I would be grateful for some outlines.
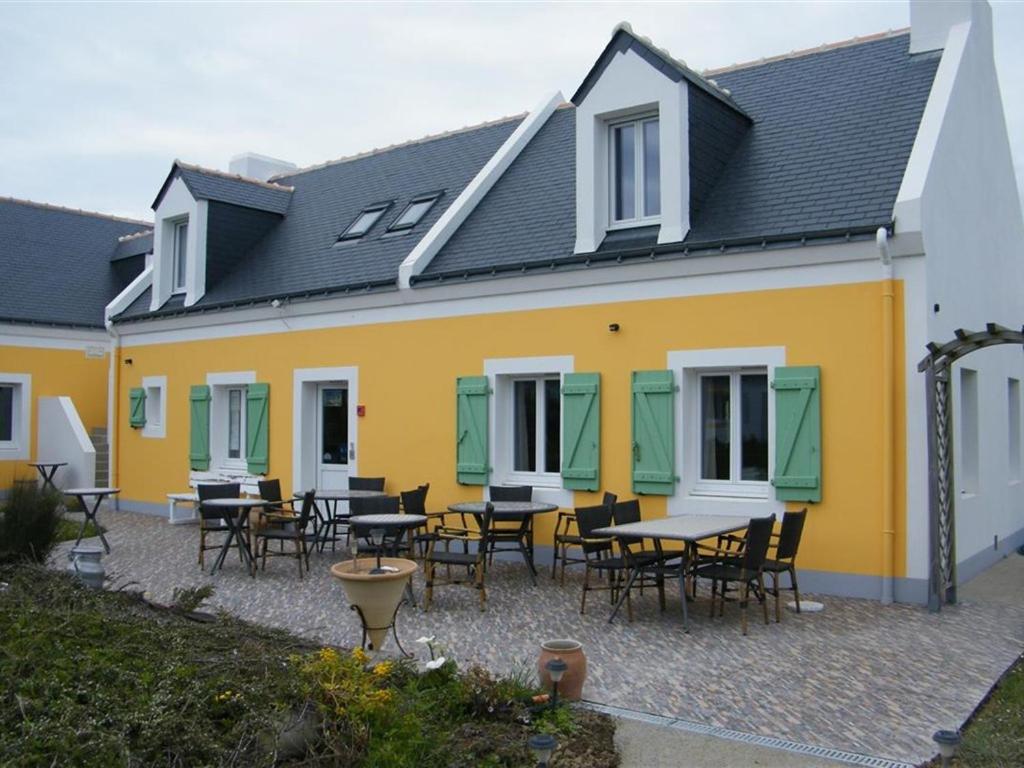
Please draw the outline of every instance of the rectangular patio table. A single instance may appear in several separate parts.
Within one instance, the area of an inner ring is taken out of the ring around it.
[[[685,543],[680,569],[684,631],[689,632],[688,613],[685,596],[685,578],[688,564],[695,559],[697,542],[744,529],[749,525],[749,518],[729,515],[710,515],[697,514],[675,516],[596,529],[592,534],[601,537],[634,537],[652,539],[660,552],[662,541],[679,541]],[[634,568],[609,619],[609,624],[613,621],[637,577],[639,572]]]

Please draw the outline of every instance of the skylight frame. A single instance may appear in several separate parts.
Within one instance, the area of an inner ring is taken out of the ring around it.
[[[443,190],[439,190],[418,195],[410,199],[408,203],[403,207],[401,212],[387,228],[387,233],[400,233],[408,231],[416,227],[428,214],[443,194]],[[413,221],[404,223],[400,223],[403,217],[416,205],[423,203],[429,203],[424,209],[422,213]]]
[[[392,207],[395,202],[389,200],[372,203],[362,208],[346,229],[337,237],[337,242],[349,242],[361,239],[370,233]],[[359,231],[354,231],[355,226],[368,215],[374,213],[378,214],[376,216],[366,228]]]

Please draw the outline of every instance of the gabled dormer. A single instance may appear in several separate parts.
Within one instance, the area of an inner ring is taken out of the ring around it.
[[[152,206],[155,213],[153,252],[153,280],[150,311],[161,308],[174,296],[180,295],[184,306],[191,306],[203,297],[210,282],[233,266],[233,262],[281,220],[289,206],[293,190],[288,186],[190,165],[176,160]]]
[[[596,251],[607,237],[637,236],[652,243],[682,242],[689,231],[691,219],[707,191],[708,178],[719,172],[751,122],[730,95],[642,37],[635,35],[627,23],[617,25],[610,41],[571,100],[576,106],[576,254]]]

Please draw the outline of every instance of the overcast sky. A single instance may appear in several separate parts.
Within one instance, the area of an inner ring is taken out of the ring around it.
[[[721,66],[909,25],[907,2],[733,3],[621,3],[221,4],[0,4],[0,194],[150,219],[150,205],[175,158],[225,170],[232,154],[253,151],[289,160],[302,166],[527,110],[556,88],[569,98],[607,41],[614,24],[623,20],[695,69]],[[1019,183],[1024,172],[1024,3],[996,2],[994,8],[996,57]]]

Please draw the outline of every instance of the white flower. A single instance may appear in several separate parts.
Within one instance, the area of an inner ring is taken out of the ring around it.
[[[437,658],[430,661],[425,664],[425,668],[429,670],[434,670],[439,668],[445,664],[446,660],[444,656],[441,656]]]
[[[432,644],[435,640],[435,636],[426,637],[428,636],[422,636],[415,641],[416,643],[428,645]]]

